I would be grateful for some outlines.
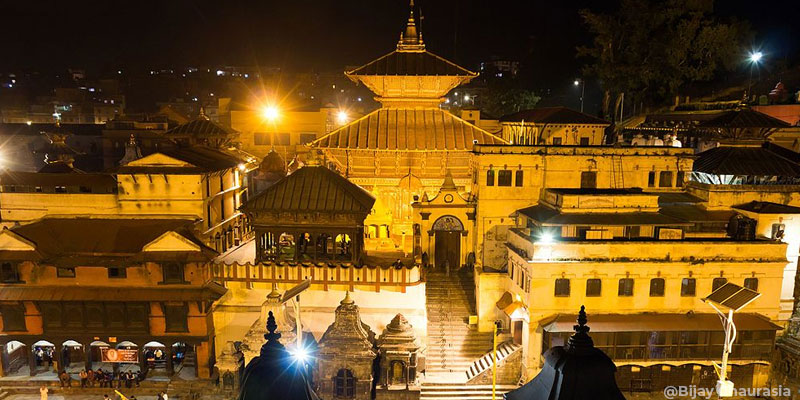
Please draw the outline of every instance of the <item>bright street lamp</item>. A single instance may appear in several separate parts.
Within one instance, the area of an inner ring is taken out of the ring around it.
[[[763,53],[760,51],[750,52],[750,55],[748,59],[750,63],[750,72],[748,82],[748,88],[747,95],[748,101],[751,96],[752,80],[753,68],[761,61],[763,57]]]
[[[347,123],[349,119],[348,113],[344,110],[340,110],[337,114],[337,122],[341,125],[343,125]]]
[[[264,118],[272,122],[273,122],[278,119],[279,115],[279,111],[277,107],[270,105],[269,106],[265,106],[261,111]]]
[[[580,107],[580,111],[583,112],[584,110],[584,105],[585,85],[585,81],[582,79],[575,79],[573,83],[574,86],[581,86]]]

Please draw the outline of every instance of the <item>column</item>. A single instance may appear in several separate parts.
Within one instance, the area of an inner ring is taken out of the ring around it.
[[[147,363],[144,351],[144,347],[140,345],[137,349],[138,353],[139,363],[141,373],[144,374],[147,372]]]
[[[92,362],[91,357],[92,359],[91,344],[92,340],[87,338],[84,342],[85,363],[85,367],[84,367],[87,371],[91,369],[92,369]]]
[[[7,375],[7,371],[9,363],[6,343],[0,341],[0,377]]]
[[[28,352],[30,377],[31,376],[35,376],[36,366],[36,358],[34,353],[33,352],[33,346],[28,343],[26,343],[26,348]]]
[[[165,344],[166,346],[165,350],[166,362],[166,366],[168,375],[171,376],[174,374],[174,368],[172,356],[173,349],[171,345],[169,344]]]
[[[63,364],[64,358],[62,353],[64,348],[62,343],[55,343],[54,354],[53,359],[55,363],[55,370],[57,374],[61,370],[66,368]]]

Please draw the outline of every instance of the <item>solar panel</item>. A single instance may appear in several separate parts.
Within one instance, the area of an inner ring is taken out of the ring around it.
[[[733,310],[738,311],[757,298],[762,294],[732,283],[727,283],[713,292],[703,300],[712,302]]]

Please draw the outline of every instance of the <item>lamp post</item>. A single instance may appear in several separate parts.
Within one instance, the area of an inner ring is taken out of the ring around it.
[[[756,51],[751,53],[748,59],[750,63],[750,70],[748,82],[748,88],[747,95],[748,101],[751,96],[752,78],[753,72],[753,68],[760,62],[763,57],[763,53],[759,51]]]
[[[574,80],[573,85],[577,87],[577,86],[581,86],[580,107],[580,111],[583,112],[584,110],[584,105],[585,85],[585,80],[580,78]]]

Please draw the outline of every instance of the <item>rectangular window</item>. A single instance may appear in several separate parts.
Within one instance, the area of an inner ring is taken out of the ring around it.
[[[655,181],[656,175],[655,171],[650,171],[648,174],[648,187],[655,187]]]
[[[588,279],[586,289],[586,297],[596,297],[601,296],[601,285],[602,287],[601,279]]]
[[[570,294],[570,280],[568,279],[561,278],[555,280],[555,297],[568,297]]]
[[[162,264],[163,280],[164,283],[185,283],[184,272],[184,265],[176,262]]]
[[[312,142],[317,139],[316,138],[316,134],[314,133],[300,133],[300,144],[307,144]]]
[[[746,278],[744,281],[744,287],[751,290],[756,291],[758,290],[758,278]]]
[[[673,186],[672,179],[673,175],[672,171],[662,171],[660,172],[659,181],[659,187],[671,187]]]
[[[126,278],[127,276],[127,269],[124,267],[109,267],[108,270],[108,278]]]
[[[73,278],[76,276],[75,269],[74,267],[57,267],[57,277],[64,278]]]
[[[222,195],[220,198],[220,221],[224,221],[226,217],[225,208],[225,195]]]
[[[511,186],[512,180],[512,175],[510,170],[500,170],[498,176],[498,186]]]
[[[516,187],[520,187],[523,186],[523,180],[524,176],[523,174],[523,170],[517,170],[515,173],[515,185]]]
[[[581,137],[579,142],[580,144],[580,146],[589,146],[590,140],[590,138],[586,137]]]
[[[676,187],[682,187],[684,186],[685,172],[683,171],[678,171],[676,175]]]
[[[681,296],[690,297],[695,296],[696,290],[696,278],[683,278],[681,288]]]
[[[650,282],[650,297],[663,297],[665,290],[665,280],[662,278],[653,278]]]
[[[187,322],[188,312],[187,307],[184,303],[183,305],[165,305],[164,308],[166,328],[166,332],[188,332],[188,320]]]
[[[722,277],[718,277],[713,279],[712,284],[712,292],[718,289],[722,286],[728,281],[727,278]]]
[[[623,278],[619,280],[618,296],[628,297],[633,295],[634,279],[630,278]]]
[[[257,145],[270,145],[271,143],[270,134],[265,132],[255,132],[254,135],[254,144]]]
[[[278,145],[290,145],[291,143],[291,139],[290,134],[285,132],[280,132],[282,133],[276,133],[275,136],[275,144]]]
[[[560,137],[553,137],[552,140],[552,144],[555,145],[561,145],[562,143],[562,138]]]
[[[25,309],[23,305],[19,304],[15,305],[10,304],[0,306],[0,312],[2,313],[3,331],[7,332],[14,331],[26,331],[25,314]]]
[[[0,266],[0,280],[4,283],[13,283],[20,282],[19,270],[18,269],[18,264],[14,263],[7,262],[3,262]]]
[[[489,186],[494,186],[495,180],[495,172],[491,169],[487,171],[486,178],[486,185]]]
[[[582,171],[581,174],[581,182],[580,187],[582,188],[593,189],[597,188],[597,173],[594,171]]]

